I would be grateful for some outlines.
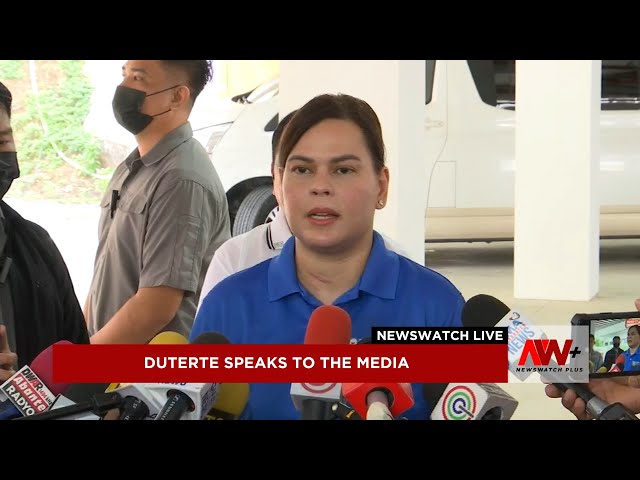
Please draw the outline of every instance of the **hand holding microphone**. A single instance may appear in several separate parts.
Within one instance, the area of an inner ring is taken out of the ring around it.
[[[524,325],[534,338],[541,339],[547,338],[545,333],[520,315],[514,316],[511,309],[499,300],[488,295],[477,295],[466,302],[462,315],[462,324],[467,327],[492,327],[497,325],[501,326],[512,327],[516,324],[520,328]],[[548,396],[554,398],[562,396],[562,392],[566,392],[567,400],[562,403],[567,409],[569,404],[573,407],[575,403],[575,394],[582,399],[578,404],[578,410],[581,414],[578,418],[582,417],[586,418],[586,414],[580,407],[584,406],[592,417],[602,420],[638,420],[633,413],[620,404],[609,405],[600,397],[595,394],[589,387],[594,383],[595,379],[587,386],[577,383],[556,382],[545,387]],[[514,344],[514,352],[522,351],[522,344]],[[513,373],[522,379],[523,374],[512,369]],[[553,373],[545,373],[545,378],[553,377]],[[509,364],[511,370],[515,365]],[[525,377],[531,373],[524,373]]]
[[[410,383],[389,383],[382,382],[378,383],[342,383],[342,394],[346,400],[356,411],[363,418],[368,419],[393,419],[398,417],[414,405],[414,398],[412,388]],[[386,418],[387,415],[392,418]]]
[[[15,419],[21,417],[25,418],[45,412],[55,403],[56,397],[68,390],[69,384],[53,382],[53,346],[49,346],[34,358],[31,365],[22,367],[4,382],[0,386],[0,420]],[[64,340],[55,344],[68,344],[72,342]]]
[[[370,405],[367,411],[366,420],[394,420],[394,419],[385,401],[373,401]]]
[[[14,368],[17,363],[17,356],[15,353],[11,352],[8,341],[8,337],[5,325],[0,325],[0,384],[4,383],[8,379],[15,374]]]

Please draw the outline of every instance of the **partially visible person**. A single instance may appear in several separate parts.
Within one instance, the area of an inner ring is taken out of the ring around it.
[[[619,355],[623,354],[624,350],[620,346],[621,338],[617,335],[612,338],[612,348],[608,350],[605,354],[604,358],[603,365],[607,372],[611,369]]]
[[[640,372],[636,375],[608,378],[591,378],[587,386],[589,390],[602,400],[610,404],[616,403],[620,403],[632,412],[636,414],[640,414]],[[552,384],[545,385],[545,394],[551,398],[561,398],[562,405],[574,415],[578,420],[588,420],[594,418],[587,412],[585,402],[577,396],[574,390],[568,388],[565,393]],[[636,310],[640,311],[640,298],[635,300],[635,304]]]
[[[632,376],[608,378],[595,378],[590,380],[588,387],[595,395],[605,402],[611,404],[616,403],[620,403],[632,412],[636,414],[640,414],[640,375]],[[545,386],[545,392],[548,397],[553,398],[561,398],[561,402],[564,408],[568,409],[578,420],[589,420],[594,418],[587,412],[585,402],[577,396],[574,390],[569,389],[564,393],[553,385],[550,384]]]
[[[116,169],[103,197],[93,278],[85,305],[85,313],[91,336],[91,344],[146,343],[162,330],[172,330],[187,337],[190,333],[205,273],[216,249],[231,236],[227,201],[224,189],[204,147],[194,138],[189,119],[195,100],[212,77],[211,62],[207,60],[128,60],[122,68],[123,81],[116,89],[112,104],[114,115],[119,124],[135,136],[137,147]]]
[[[65,340],[78,344],[88,343],[89,339],[85,321],[65,261],[47,231],[40,226],[25,219],[2,199],[16,179],[20,177],[20,171],[11,122],[12,95],[6,86],[0,82],[0,383],[10,377],[15,369],[29,364],[42,351],[58,341]]]
[[[630,371],[640,371],[640,351],[638,351],[640,344],[640,325],[633,325],[627,329],[627,344],[629,348],[622,354],[625,360],[623,371],[627,372]]]
[[[255,265],[280,254],[283,246],[292,234],[282,208],[278,208],[271,222],[256,226],[251,230],[228,240],[216,251],[206,274],[198,306],[199,310],[203,300],[213,287],[225,278],[233,274]],[[281,119],[273,133],[272,140],[272,153],[271,170],[272,176],[275,180],[274,169],[279,141],[286,126],[297,110],[294,110]],[[400,248],[392,241],[383,235],[386,247],[398,253],[403,254]],[[281,203],[279,189],[273,189],[279,206]]]
[[[322,305],[337,305],[351,316],[353,337],[359,339],[370,336],[371,326],[460,327],[464,298],[455,286],[443,276],[388,249],[379,233],[373,229],[375,211],[385,207],[389,183],[389,171],[385,164],[385,149],[380,122],[372,108],[362,100],[349,95],[319,95],[303,105],[290,120],[279,143],[274,187],[293,235],[285,243],[279,255],[225,278],[204,298],[193,327],[191,340],[207,330],[222,333],[234,344],[303,344],[311,312]],[[301,418],[290,398],[290,383],[254,383],[242,418],[293,420]],[[410,419],[427,420],[433,407],[424,400],[421,385],[413,384],[415,405],[402,415]]]
[[[590,373],[594,373],[602,366],[603,360],[602,354],[596,350],[595,350],[594,346],[595,342],[595,338],[593,334],[589,334],[589,349]]]
[[[272,221],[258,226],[249,231],[231,238],[217,249],[207,270],[198,305],[199,310],[203,300],[210,291],[223,279],[235,273],[255,265],[279,254],[285,242],[291,235],[283,210],[279,208]],[[272,150],[271,173],[274,178],[274,169],[277,147],[284,129],[297,110],[294,110],[281,119],[275,129],[272,136]],[[278,200],[279,193],[274,190],[274,194]]]

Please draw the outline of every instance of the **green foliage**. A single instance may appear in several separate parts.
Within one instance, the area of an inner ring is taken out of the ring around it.
[[[85,175],[96,173],[101,166],[101,143],[85,130],[83,123],[89,111],[92,86],[82,72],[83,61],[60,61],[58,65],[63,75],[55,89],[50,86],[40,89],[37,97],[31,93],[26,100],[26,111],[15,115],[12,120],[13,126],[19,141],[19,152],[22,169],[26,175],[35,170],[48,171],[60,167],[63,161],[61,155],[67,156],[82,167]]]
[[[0,60],[0,81],[4,80],[8,80],[21,79],[24,77],[24,60]]]

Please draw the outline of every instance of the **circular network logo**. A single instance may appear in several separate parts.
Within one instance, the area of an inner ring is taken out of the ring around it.
[[[442,415],[445,420],[470,420],[475,417],[477,406],[476,398],[474,392],[468,387],[460,385],[462,386],[456,386],[447,393],[443,401],[442,408]]]
[[[302,387],[306,390],[312,393],[316,394],[320,394],[325,393],[329,391],[335,387],[338,383],[301,383]]]

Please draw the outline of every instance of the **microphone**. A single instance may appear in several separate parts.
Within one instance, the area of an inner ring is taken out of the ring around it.
[[[625,358],[623,354],[620,354],[616,359],[609,372],[620,372],[624,371]]]
[[[155,420],[177,420],[196,419],[200,420],[204,418],[210,410],[218,394],[219,384],[203,383],[205,384],[196,383],[198,384],[177,384],[181,387],[190,387],[188,388],[171,388],[167,390],[166,395],[167,399],[155,418]],[[192,344],[230,344],[230,341],[222,334],[215,332],[205,332],[194,339]]]
[[[123,398],[130,397],[141,400],[148,409],[147,419],[167,420],[178,419],[185,420],[202,419],[210,409],[217,396],[218,384],[206,383],[146,383],[142,384],[122,383],[112,383],[105,391],[120,394]],[[157,334],[148,344],[189,344],[188,340],[182,335],[168,330]],[[138,404],[132,400],[128,400],[123,406],[129,405],[129,408],[121,409],[120,419],[133,419],[144,411],[144,406]],[[230,343],[225,337],[219,334],[205,333],[196,338],[193,343]],[[141,408],[137,413],[130,408]]]
[[[164,331],[159,333],[147,343],[149,344],[163,344],[172,345],[189,344],[188,339],[182,335],[176,332],[170,331]]]
[[[79,419],[76,414],[91,412],[96,415],[101,416],[105,414],[110,410],[115,408],[119,408],[123,401],[122,397],[117,392],[105,393],[91,397],[88,401],[79,403],[72,403],[55,409],[51,409],[43,412],[28,416],[16,418],[13,420],[54,420],[66,418],[67,419]]]
[[[301,412],[301,420],[326,420],[332,417],[331,409],[333,404],[342,400],[340,383],[291,383],[290,394],[295,408]],[[351,318],[345,310],[332,305],[323,305],[313,310],[308,323],[304,341],[305,344],[349,344],[351,337]]]
[[[156,414],[166,402],[167,392],[172,384],[142,384],[110,383],[105,390],[104,384],[78,384],[70,387],[69,398],[63,398],[56,408],[23,419],[41,420],[50,419],[95,419],[90,413],[100,416],[105,414],[110,410],[116,408],[120,409],[119,419],[126,420],[143,419]],[[173,332],[161,332],[151,340],[149,344],[184,344],[189,343],[183,336]]]
[[[337,419],[338,418],[344,420],[362,420],[362,417],[352,407],[341,402],[337,402],[331,405],[331,410]]]
[[[468,300],[463,307],[462,316],[462,322],[465,327],[491,327],[496,326],[517,327],[524,325],[529,332],[529,338],[543,339],[547,337],[543,331],[526,320],[517,312],[512,311],[509,307],[494,297],[488,295],[480,294]],[[584,384],[560,382],[553,382],[554,385],[563,391],[570,389],[574,390],[577,395],[584,400],[588,412],[595,418],[599,420],[638,420],[636,416],[622,405],[618,403],[610,405],[598,398]],[[512,372],[521,379],[528,377],[530,372],[521,373],[515,371],[511,361],[508,366]],[[517,354],[522,350],[522,345],[514,345]]]
[[[149,406],[144,400],[146,393],[141,391],[142,386],[138,387],[130,383],[121,383],[115,382],[102,389],[103,392],[108,393],[116,391],[121,394],[125,395],[119,408],[120,410],[119,420],[141,420],[148,419],[151,414]],[[188,344],[188,340],[184,336],[172,331],[162,331],[153,337],[147,344],[179,345]],[[141,399],[133,394],[137,393],[144,396]],[[97,385],[100,388],[102,384]],[[129,387],[128,391],[125,387]],[[95,392],[91,395],[99,393]]]
[[[138,398],[131,396],[126,396],[123,400],[120,406],[120,414],[117,420],[145,420],[149,415],[149,408],[146,403]]]
[[[91,400],[94,396],[104,394],[109,384],[99,383],[83,383],[79,384],[73,384],[62,394],[57,397],[55,403],[50,407],[49,411],[55,410],[72,405],[81,404],[85,404]],[[85,411],[75,414],[71,414],[56,418],[56,420],[101,420],[102,418],[94,413]]]
[[[496,385],[483,383],[479,384],[444,383],[432,384],[423,384],[423,397],[434,406],[430,418],[434,420],[509,420],[513,415],[519,403],[515,398]]]
[[[382,405],[392,417],[397,417],[414,405],[414,400],[412,388],[410,383],[342,383],[342,395],[357,412],[361,416],[367,419],[371,416],[375,417],[384,416],[386,412],[378,407],[371,410],[374,404],[378,403]]]
[[[69,388],[69,383],[53,382],[53,346],[52,344],[35,357],[30,366],[24,366],[0,386],[0,400],[4,400],[0,407],[0,420],[5,420],[34,415],[48,410],[56,401],[56,397]],[[71,342],[63,340],[53,344],[70,344]]]
[[[238,420],[245,408],[249,398],[250,389],[248,383],[222,383],[219,388],[217,397],[213,406],[205,417],[205,420]]]

